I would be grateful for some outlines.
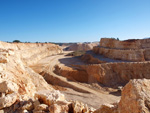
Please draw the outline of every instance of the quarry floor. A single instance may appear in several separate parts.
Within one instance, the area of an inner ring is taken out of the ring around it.
[[[91,83],[93,84],[85,83],[81,83],[77,81],[71,81],[61,76],[54,73],[54,69],[56,65],[59,65],[61,67],[72,67],[73,63],[75,65],[85,65],[85,63],[81,61],[78,57],[68,56],[65,55],[69,53],[67,51],[63,53],[58,55],[49,56],[40,60],[37,64],[30,66],[34,71],[40,74],[40,73],[44,71],[49,74],[46,76],[48,77],[43,76],[46,80],[46,82],[48,78],[50,80],[52,77],[55,82],[56,79],[55,85],[53,82],[49,82],[50,85],[64,94],[67,100],[77,100],[82,102],[94,108],[98,108],[103,104],[119,102],[121,94],[119,90],[117,89],[104,86],[98,83]],[[102,58],[105,60],[111,61],[113,60]]]

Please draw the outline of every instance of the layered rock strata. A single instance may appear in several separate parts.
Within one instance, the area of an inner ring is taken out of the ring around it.
[[[95,53],[104,55],[104,56],[109,58],[122,60],[131,61],[143,61],[150,60],[150,55],[149,57],[150,51],[150,39],[137,40],[133,40],[119,41],[115,39],[102,38],[100,42],[100,46],[98,47],[94,47],[93,50]]]
[[[84,70],[86,74],[87,72],[87,79],[89,79],[89,81],[96,81],[108,86],[117,85],[124,85],[131,79],[140,79],[145,78],[150,79],[150,74],[149,76],[150,70],[150,62],[122,62],[118,63],[105,63],[101,64],[83,65],[78,66],[80,67],[83,72]]]

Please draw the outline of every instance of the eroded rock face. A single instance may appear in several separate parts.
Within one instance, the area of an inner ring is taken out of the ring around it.
[[[3,93],[7,93],[5,94],[10,93],[16,92],[17,94],[19,87],[17,86],[18,85],[13,82],[9,81],[10,82],[6,81],[2,81],[0,84],[0,92]]]
[[[96,113],[118,113],[117,105],[112,105],[114,104],[110,105],[112,104],[108,105],[110,104],[105,104],[103,105],[98,109],[93,112]]]
[[[149,113],[150,111],[150,86],[149,88],[150,84],[150,80],[146,79],[140,79],[138,80],[132,80],[124,87],[122,92],[121,101],[119,103],[118,107],[118,111],[121,113],[127,113],[131,112],[138,113]]]
[[[134,61],[142,61],[149,60],[150,58],[149,56],[150,52],[150,39],[136,40],[135,39],[131,40],[120,41],[115,39],[103,38],[102,38],[100,42],[100,46],[98,47],[94,47],[93,50],[95,53],[104,55],[106,57],[119,60]]]
[[[143,49],[137,50],[129,50],[131,49],[127,50],[115,49],[110,48],[98,47],[94,47],[93,50],[95,53],[100,54],[104,56],[109,58],[118,60],[131,61],[145,61],[145,57],[148,56],[144,54],[145,49],[144,51]],[[149,53],[150,51],[149,52],[147,48],[146,51],[147,49],[147,53]]]
[[[103,47],[109,48],[122,49],[137,49],[150,48],[149,42],[150,44],[150,39],[132,39],[121,41],[115,39],[107,38],[101,38],[100,45]]]
[[[0,109],[4,108],[9,107],[16,102],[18,95],[15,93],[11,93],[13,94],[8,94],[5,96],[0,97]]]
[[[150,79],[149,72],[150,74],[150,62],[133,62],[129,63],[127,62],[124,62],[120,63],[107,63],[101,64],[87,65],[78,66],[80,67],[84,70],[85,70],[88,75],[87,76],[90,81],[91,77],[89,76],[92,76],[96,81],[108,86],[115,85],[124,85],[130,81],[130,79],[140,79],[145,78]]]
[[[149,113],[150,111],[150,86],[149,88],[150,84],[150,80],[146,79],[133,79],[135,80],[130,80],[130,82],[123,88],[120,102],[117,105],[117,103],[110,105],[102,105],[99,109],[94,112],[95,113]]]

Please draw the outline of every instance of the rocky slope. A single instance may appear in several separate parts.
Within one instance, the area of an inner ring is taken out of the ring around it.
[[[53,44],[27,44],[19,43],[13,44],[2,42],[0,42],[0,110],[1,112],[10,113],[27,113],[31,112],[36,113],[44,113],[51,112],[55,113],[64,112],[69,112],[69,110],[73,111],[87,111],[91,110],[86,106],[84,108],[84,104],[77,102],[67,102],[65,99],[64,95],[60,93],[61,92],[55,90],[46,82],[42,76],[37,73],[34,72],[28,65],[33,64],[44,57],[49,55],[58,54],[62,52],[61,48],[60,47]]]
[[[92,50],[94,46],[98,46],[100,44],[98,42],[95,42],[91,43],[76,43],[71,45],[64,50],[71,51],[81,51],[82,50],[83,51]]]

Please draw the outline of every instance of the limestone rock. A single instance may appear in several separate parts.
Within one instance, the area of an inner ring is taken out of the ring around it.
[[[87,105],[86,105],[81,102],[77,101],[73,101],[72,104],[73,112],[76,113],[89,113],[89,109]]]
[[[9,94],[4,97],[0,97],[0,109],[7,107],[9,107],[16,102],[17,98],[17,94],[15,93],[11,93],[13,94]]]
[[[101,107],[95,111],[93,112],[96,113],[118,113],[117,106],[109,104],[103,104],[105,105],[101,105]]]
[[[9,61],[8,58],[2,55],[0,55],[0,63],[7,63]]]
[[[131,80],[123,89],[121,99],[118,106],[118,111],[121,113],[130,113],[128,112],[135,113],[149,113],[150,109],[150,86],[149,88],[150,84],[150,80],[146,79],[137,79],[139,80],[134,79],[136,80]]]
[[[83,71],[84,69],[87,74],[85,75],[88,77],[92,76],[96,81],[108,86],[117,85],[123,85],[127,84],[130,80],[131,79],[144,79],[142,78],[150,79],[149,72],[150,74],[150,62],[121,62],[117,63],[108,63],[100,64],[88,65],[84,65],[80,66]]]
[[[3,93],[9,93],[18,92],[19,87],[17,86],[18,85],[13,82],[9,81],[4,81],[0,83],[0,92]]]
[[[69,106],[68,105],[69,103],[65,101],[56,101],[58,102],[54,102],[49,108],[50,113],[68,113],[69,111]]]
[[[113,59],[129,61],[143,61],[148,60],[148,62],[150,58],[149,54],[150,56],[150,39],[136,40],[138,39],[127,40],[121,41],[114,39],[105,38],[101,38],[100,45],[99,47],[94,47],[93,50],[95,53],[104,55],[106,57]]]
[[[48,111],[48,105],[44,104],[39,104],[41,105],[36,106],[34,110],[34,112],[37,111]]]
[[[130,80],[130,82],[123,88],[120,102],[117,105],[116,103],[112,105],[103,105],[93,113],[149,113],[150,111],[150,81],[149,79],[133,79],[135,80]]]
[[[44,104],[51,105],[52,102],[55,101],[61,101],[65,100],[65,98],[63,94],[62,94],[58,91],[52,90],[54,91],[42,90],[38,92],[35,94],[35,97],[39,99],[40,102],[41,100]]]

